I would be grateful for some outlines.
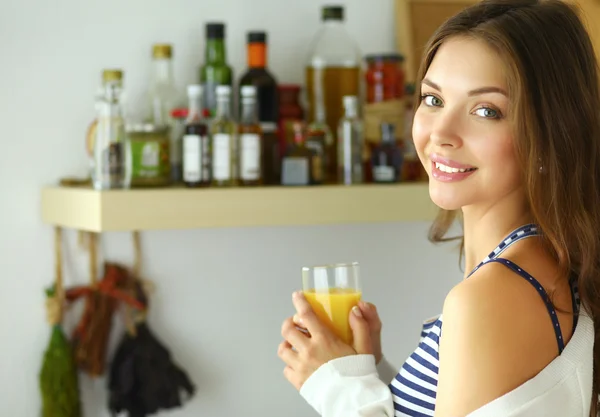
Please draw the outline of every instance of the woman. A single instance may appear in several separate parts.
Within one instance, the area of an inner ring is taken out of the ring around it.
[[[484,0],[448,20],[429,41],[418,78],[420,99],[415,112],[413,137],[420,159],[428,173],[430,197],[442,210],[432,227],[430,237],[435,242],[447,240],[446,234],[458,211],[464,234],[462,245],[466,277],[447,295],[440,318],[424,325],[419,346],[392,380],[384,377],[388,365],[381,355],[378,315],[373,305],[362,303],[349,316],[355,339],[354,347],[343,344],[318,321],[301,293],[292,298],[298,314],[284,321],[279,355],[286,364],[284,375],[322,416],[512,416],[579,417],[596,416],[600,370],[598,345],[594,350],[594,321],[600,324],[600,100],[597,64],[591,42],[573,6],[554,0]],[[296,328],[296,324],[306,328],[310,336]]]

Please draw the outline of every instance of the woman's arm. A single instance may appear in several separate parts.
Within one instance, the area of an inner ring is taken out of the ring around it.
[[[348,356],[332,360],[322,366],[313,373],[300,389],[300,393],[307,402],[323,417],[394,417],[394,408],[392,395],[387,383],[383,382],[378,375],[374,356],[364,354]]]

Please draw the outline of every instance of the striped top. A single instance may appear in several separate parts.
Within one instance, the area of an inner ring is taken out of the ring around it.
[[[443,319],[441,315],[424,323],[418,347],[405,362],[399,372],[389,385],[393,399],[396,417],[423,417],[434,416],[437,388],[439,364],[439,343],[442,332]],[[538,281],[517,265],[510,261],[499,257],[509,246],[522,239],[540,234],[536,226],[532,225],[525,225],[515,230],[494,249],[469,275],[470,276],[482,266],[490,262],[497,262],[506,266],[525,279],[533,285],[545,303],[555,331],[559,354],[563,351],[565,347],[557,315],[548,295]],[[574,311],[578,311],[579,299],[575,281],[571,281],[572,295]],[[578,314],[574,314],[574,320],[577,319]],[[572,330],[575,330],[576,320]]]

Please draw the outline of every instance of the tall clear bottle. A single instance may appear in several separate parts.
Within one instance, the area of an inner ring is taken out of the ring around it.
[[[345,113],[339,123],[338,132],[338,182],[347,185],[363,183],[363,122],[358,116],[358,98],[355,96],[344,96],[343,101]]]
[[[129,188],[131,180],[131,154],[125,131],[125,126],[121,101],[123,74],[121,70],[107,70],[102,71],[103,87],[96,104],[97,113],[94,146],[94,160],[92,172],[92,186],[97,190]]]
[[[182,157],[181,138],[175,126],[175,122],[171,115],[172,110],[176,108],[180,105],[180,101],[179,93],[175,85],[172,65],[173,49],[171,44],[154,44],[152,48],[152,71],[150,87],[148,93],[149,121],[153,124],[159,126],[167,126],[170,130],[170,152],[171,180],[176,183],[181,181],[182,169]]]
[[[317,116],[322,115],[325,119],[330,131],[335,133],[339,120],[343,117],[342,97],[347,95],[360,96],[360,67],[362,58],[356,42],[348,33],[344,24],[344,6],[324,6],[322,10],[322,26],[314,39],[305,72],[310,119],[309,123],[315,122]],[[336,164],[335,157],[329,167],[328,177],[335,178],[336,173]],[[337,154],[337,141],[332,141],[332,156]],[[317,107],[323,105],[324,115]]]
[[[252,86],[242,86],[240,94],[240,99],[242,104],[241,111],[241,116],[238,129],[238,144],[237,149],[238,153],[239,173],[239,179],[240,185],[246,186],[261,185],[263,180],[262,173],[262,132],[258,118],[257,105],[257,96],[256,87]]]
[[[233,186],[237,184],[237,161],[235,149],[235,145],[237,141],[237,125],[231,114],[231,87],[227,86],[218,86],[216,89],[217,107],[216,115],[211,126],[212,146],[212,186],[223,187]]]

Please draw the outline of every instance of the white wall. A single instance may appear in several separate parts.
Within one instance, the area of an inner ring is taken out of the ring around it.
[[[84,132],[93,115],[92,99],[103,67],[118,66],[124,68],[130,97],[140,97],[147,82],[150,45],[156,41],[174,42],[176,79],[180,87],[194,81],[203,55],[204,21],[223,18],[227,23],[228,56],[238,78],[245,64],[245,31],[266,27],[270,38],[270,65],[280,82],[302,82],[303,58],[319,22],[320,0],[57,0],[0,1],[0,119],[2,123],[0,157],[0,342],[0,416],[31,417],[39,414],[37,375],[49,332],[43,312],[43,288],[53,280],[52,229],[40,222],[40,187],[69,174],[82,174],[85,167]],[[378,304],[385,323],[384,345],[389,356],[399,364],[416,344],[421,320],[440,311],[444,294],[461,276],[453,248],[435,248],[426,241],[426,223],[317,227],[304,227],[150,232],[143,235],[146,276],[156,282],[159,290],[152,302],[150,324],[199,386],[196,398],[171,416],[309,416],[314,414],[282,376],[283,365],[276,356],[281,321],[293,312],[289,294],[299,287],[301,265],[334,261],[359,260],[363,266],[366,298]],[[364,53],[393,50],[393,0],[346,0],[349,30],[355,35]],[[81,379],[87,417],[107,416],[105,404],[105,380]],[[87,283],[86,256],[76,248],[74,231],[68,233],[67,283]],[[108,259],[131,262],[131,248],[128,234],[109,234],[103,242]]]

